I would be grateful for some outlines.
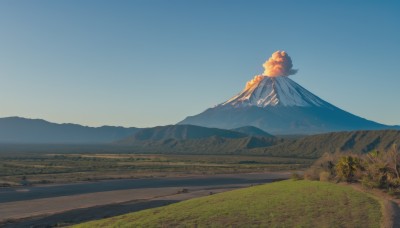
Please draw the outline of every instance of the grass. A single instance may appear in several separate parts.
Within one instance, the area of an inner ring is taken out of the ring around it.
[[[185,201],[167,206],[85,223],[74,226],[79,228],[94,227],[380,227],[382,219],[381,203],[369,194],[357,191],[347,186],[343,186],[325,182],[303,181],[284,181],[237,190]]]
[[[289,158],[285,158],[261,156],[191,155],[123,154],[92,154],[88,153],[74,154],[69,153],[59,154],[40,153],[22,154],[0,154],[0,186],[19,186],[23,178],[32,184],[61,183],[122,178],[136,178],[159,177],[193,174],[209,174],[240,173],[303,169],[309,166],[315,160],[309,159]]]

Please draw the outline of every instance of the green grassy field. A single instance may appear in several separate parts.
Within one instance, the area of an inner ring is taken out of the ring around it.
[[[89,227],[353,227],[380,227],[382,221],[381,202],[368,194],[354,190],[350,187],[324,182],[302,181],[295,181],[289,180],[237,190],[185,201],[167,206],[86,223],[75,226],[80,228]]]

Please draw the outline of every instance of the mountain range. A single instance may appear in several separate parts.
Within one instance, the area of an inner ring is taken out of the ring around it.
[[[0,152],[66,152],[79,153],[84,152],[107,153],[154,153],[177,154],[234,154],[287,157],[316,158],[325,153],[344,152],[365,153],[375,149],[385,151],[395,144],[400,145],[400,131],[393,130],[346,131],[312,135],[310,136],[301,135],[286,137],[272,135],[254,126],[247,126],[231,130],[188,125],[172,125],[141,129],[137,128],[107,127],[92,128],[74,124],[56,124],[45,121],[12,117],[10,118],[0,118]]]
[[[188,117],[176,125],[161,126],[150,128],[129,128],[108,126],[96,127],[90,127],[73,124],[58,124],[38,119],[29,119],[17,117],[0,118],[0,141],[2,148],[9,151],[13,148],[10,144],[52,144],[51,147],[39,146],[37,151],[47,148],[65,151],[119,151],[141,153],[207,154],[236,154],[302,157],[317,157],[326,152],[341,152],[350,151],[358,153],[364,153],[375,149],[386,150],[395,143],[400,143],[400,131],[393,130],[399,126],[389,126],[370,121],[347,112],[323,100],[302,87],[287,76],[273,77],[259,75],[247,83],[245,88],[242,92],[228,100],[195,116]],[[29,150],[30,146],[19,147],[22,151]],[[81,145],[76,147],[67,145]]]
[[[110,126],[94,127],[88,127],[75,124],[56,124],[41,120],[28,119],[17,117],[0,118],[0,143],[81,143],[85,144],[92,143],[108,143],[123,140],[128,141],[134,139],[146,138],[151,134],[151,140],[159,140],[161,136],[176,140],[184,140],[201,136],[205,138],[211,136],[217,136],[225,138],[234,138],[242,134],[254,137],[267,137],[273,135],[308,135],[344,131],[395,129],[400,129],[400,126],[389,126],[359,117],[343,110],[323,100],[307,90],[286,76],[273,77],[258,75],[248,82],[242,92],[228,100],[195,116],[190,116],[175,125],[145,129],[117,127]],[[196,126],[214,128],[212,132]],[[187,125],[180,128],[179,125]],[[135,136],[135,132],[141,132]],[[226,135],[220,135],[223,131]]]
[[[7,117],[5,118],[0,118],[0,143],[22,143],[45,144],[51,144],[56,143],[69,144],[73,143],[76,144],[108,143],[130,136],[139,130],[138,128],[129,128],[109,126],[95,127],[88,127],[76,124],[59,124],[53,123],[40,119],[30,119],[18,117]]]
[[[338,132],[314,135],[290,140],[286,140],[283,142],[270,147],[260,148],[255,149],[250,153],[259,155],[274,156],[297,157],[302,157],[315,158],[319,157],[324,153],[346,152],[359,153],[367,153],[374,150],[383,151],[387,151],[395,145],[400,153],[400,131],[398,130],[373,130],[371,131],[360,131]]]
[[[346,152],[361,153],[366,153],[374,150],[387,151],[395,144],[400,145],[400,130],[380,130],[358,131],[339,132],[320,134],[308,136],[301,136],[285,138],[273,136],[254,136],[246,134],[240,135],[236,134],[231,131],[215,131],[215,134],[211,136],[214,129],[206,128],[201,129],[208,132],[209,137],[172,137],[171,132],[165,134],[159,135],[160,129],[146,129],[147,137],[142,137],[140,131],[133,136],[115,143],[115,145],[122,146],[129,146],[133,152],[150,153],[183,154],[233,154],[256,155],[283,157],[317,158],[324,153]],[[189,131],[194,130],[199,127],[184,125],[179,126],[166,126],[163,132],[179,129],[178,133],[185,129]]]

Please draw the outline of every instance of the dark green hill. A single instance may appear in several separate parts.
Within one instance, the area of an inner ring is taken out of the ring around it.
[[[249,150],[253,148],[267,147],[278,143],[282,143],[282,139],[257,137],[250,136],[239,138],[225,138],[218,136],[214,136],[206,138],[181,140],[173,139],[158,140],[130,141],[128,145],[131,146],[132,151],[144,153],[160,153],[183,154],[244,154],[249,153]],[[123,142],[117,145],[127,145]]]
[[[274,136],[264,131],[259,128],[252,126],[246,126],[242,127],[231,129],[233,131],[239,132],[252,136],[270,137],[274,137]]]
[[[168,125],[166,126],[161,126],[150,128],[143,129],[138,131],[132,136],[122,140],[119,142],[125,144],[134,143],[135,141],[154,140],[158,141],[161,140],[173,139],[177,140],[200,139],[216,136],[226,138],[243,138],[249,136],[246,134],[229,130],[225,130],[216,128],[209,128],[191,125]]]
[[[215,135],[209,137],[184,139],[184,137],[176,138],[161,137],[161,140],[152,140],[156,137],[149,137],[144,140],[128,140],[117,143],[120,145],[130,146],[133,151],[155,153],[201,154],[234,154],[261,155],[283,157],[294,157],[317,158],[326,152],[330,153],[341,152],[366,153],[376,149],[383,151],[387,150],[395,143],[400,145],[400,131],[394,130],[380,130],[378,131],[363,131],[339,132],[315,135],[298,138],[287,138],[267,137],[247,136],[236,138],[229,134],[230,138],[222,136],[227,134]]]
[[[379,130],[377,131],[362,131],[340,132],[324,134],[309,136],[293,140],[287,140],[283,143],[269,147],[253,149],[250,153],[261,154],[273,156],[304,157],[311,157],[315,158],[320,156],[327,151],[328,153],[341,152],[366,153],[375,150],[386,151],[395,143],[400,146],[400,131],[396,130]]]
[[[131,147],[133,151],[153,153],[168,153],[191,154],[238,154],[245,153],[250,149],[254,148],[267,147],[278,143],[282,143],[283,141],[274,137],[264,137],[250,136],[247,134],[230,130],[226,130],[214,128],[209,128],[190,125],[168,125],[170,126],[165,126],[143,129],[139,131],[132,136],[117,142],[116,145],[127,146]]]

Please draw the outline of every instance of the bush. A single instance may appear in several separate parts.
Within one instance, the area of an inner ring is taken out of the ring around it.
[[[380,187],[379,182],[377,182],[371,179],[371,177],[370,177],[366,175],[367,176],[363,176],[360,180],[361,183],[363,187],[370,188],[378,188]]]
[[[326,154],[316,161],[304,174],[305,179],[312,180],[329,181],[335,178],[339,181],[355,182],[360,181],[364,187],[371,188],[377,188],[386,189],[390,193],[400,194],[400,155],[395,144],[393,146],[389,151],[385,152],[373,151],[367,154],[361,155],[349,154],[345,155],[336,153],[337,154]]]
[[[389,152],[383,153],[376,151],[371,152],[364,156],[365,164],[365,171],[363,179],[363,185],[370,187],[374,187],[386,189],[393,188],[397,188],[400,186],[399,169],[399,154],[395,146]]]
[[[291,179],[294,180],[302,180],[303,178],[303,177],[300,173],[296,172],[292,172],[291,175]]]
[[[340,179],[338,180],[344,180],[348,182],[351,182],[356,181],[355,175],[357,170],[363,167],[361,165],[361,161],[359,158],[351,156],[344,156],[340,158],[335,166],[335,170],[338,178]]]
[[[320,170],[311,168],[307,170],[304,173],[304,179],[307,180],[319,180],[319,171]]]
[[[330,173],[326,171],[322,171],[319,175],[319,180],[322,181],[330,181],[331,179],[331,175]]]
[[[304,176],[305,179],[310,180],[320,180],[321,178],[321,173],[324,177],[328,176],[330,181],[331,178],[335,176],[335,171],[334,167],[337,162],[337,160],[343,155],[339,153],[332,154],[328,153],[325,153],[322,157],[315,162],[309,169],[305,171]]]
[[[392,196],[396,195],[396,189],[390,188],[389,188],[387,193]]]

